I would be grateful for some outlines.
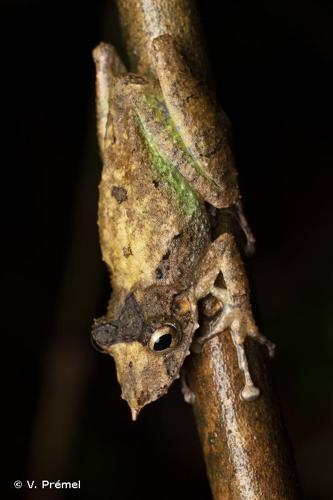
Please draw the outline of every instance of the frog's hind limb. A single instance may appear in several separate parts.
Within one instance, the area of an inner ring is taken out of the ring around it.
[[[179,51],[173,38],[168,33],[152,39],[152,63],[158,79],[169,114],[191,159],[191,168],[185,169],[182,173],[192,185],[197,192],[209,203],[217,208],[228,208],[239,199],[239,194],[236,171],[229,141],[229,120],[223,110],[217,104],[214,98],[203,82],[196,79]]]
[[[274,355],[275,345],[260,334],[252,315],[249,297],[249,288],[243,264],[238,251],[234,236],[225,232],[211,243],[199,267],[195,293],[198,300],[210,294],[217,298],[223,306],[222,310],[210,324],[210,328],[208,332],[194,340],[192,349],[198,352],[204,343],[218,334],[229,329],[233,341],[237,351],[239,367],[244,372],[245,385],[241,393],[242,400],[250,401],[258,397],[260,392],[253,382],[249,370],[244,344],[246,337],[250,336],[267,347],[270,357]],[[221,271],[226,288],[216,287],[215,283],[217,276]]]
[[[117,53],[116,49],[107,43],[101,42],[93,51],[93,57],[96,68],[96,98],[97,120],[97,134],[100,153],[103,159],[104,151],[108,145],[111,139],[111,135],[112,128],[109,122],[109,104],[112,97],[114,77],[122,73],[126,73],[126,68]]]
[[[254,254],[255,244],[255,239],[244,214],[238,187],[237,176],[232,152],[230,146],[230,128],[229,119],[203,84],[194,77],[182,56],[178,51],[174,40],[170,35],[165,34],[152,39],[152,60],[170,116],[181,136],[183,142],[192,159],[192,168],[180,170],[197,192],[210,204],[217,209],[234,207],[237,218],[246,238],[246,254]]]

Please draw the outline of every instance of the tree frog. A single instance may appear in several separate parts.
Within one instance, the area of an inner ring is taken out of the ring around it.
[[[233,235],[226,232],[212,238],[212,222],[215,210],[236,207],[250,246],[254,241],[241,209],[236,170],[230,146],[228,119],[201,82],[195,79],[171,37],[166,34],[152,40],[150,50],[154,74],[147,77],[127,72],[113,47],[102,42],[94,51],[97,76],[97,121],[98,139],[104,166],[99,191],[99,211],[98,220],[102,255],[111,275],[112,292],[106,315],[94,322],[92,334],[94,340],[102,351],[113,356],[123,397],[129,404],[134,421],[144,406],[162,396],[179,376],[181,368],[192,347],[197,349],[207,340],[228,329],[236,346],[240,369],[244,372],[245,384],[240,396],[247,401],[257,398],[259,391],[252,382],[244,348],[244,339],[249,336],[266,345],[272,356],[275,346],[259,332],[252,315],[249,297],[249,288],[242,261]],[[219,304],[211,316],[209,332],[202,336],[194,336],[199,326],[198,301],[211,297]]]

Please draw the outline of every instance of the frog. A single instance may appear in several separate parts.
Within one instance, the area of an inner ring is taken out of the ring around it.
[[[243,213],[234,159],[230,144],[230,126],[228,118],[204,83],[195,78],[171,36],[166,33],[153,39],[149,48],[153,72],[146,76],[127,71],[113,46],[103,42],[94,49],[93,55],[96,66],[97,112],[97,135],[103,166],[99,192],[98,222],[102,257],[110,273],[112,291],[105,315],[95,320],[92,329],[92,338],[100,350],[114,358],[122,397],[128,403],[135,421],[144,406],[160,398],[179,377],[186,358],[192,352],[199,352],[206,341],[225,331],[229,331],[236,349],[240,369],[245,377],[241,397],[245,402],[257,398],[260,392],[251,378],[244,345],[245,339],[251,337],[266,346],[270,355],[274,354],[274,344],[259,332],[252,314],[247,277],[235,237],[231,232],[225,231],[213,236],[212,226],[216,211],[234,209],[246,235],[248,248],[253,248],[254,238]],[[200,335],[199,304],[205,301],[210,328]]]

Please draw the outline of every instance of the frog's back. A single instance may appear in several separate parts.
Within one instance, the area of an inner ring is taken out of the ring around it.
[[[128,120],[128,125],[121,138],[109,150],[105,162],[100,186],[99,217],[100,235],[103,258],[112,272],[112,284],[114,289],[130,290],[137,286],[148,286],[156,280],[155,270],[170,248],[173,240],[184,231],[190,232],[193,226],[193,245],[199,249],[207,244],[207,229],[206,214],[204,206],[187,182],[178,171],[158,154],[153,145],[147,143],[140,132],[140,126],[133,120]]]

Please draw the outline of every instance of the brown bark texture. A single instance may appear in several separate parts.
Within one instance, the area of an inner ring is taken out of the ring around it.
[[[205,344],[202,353],[192,355],[188,365],[188,375],[189,385],[196,395],[194,406],[194,412],[203,450],[212,493],[214,500],[294,499],[299,498],[298,488],[291,449],[283,425],[278,403],[272,389],[266,353],[263,346],[254,345],[254,340],[247,341],[246,347],[248,352],[251,371],[256,386],[260,387],[261,394],[259,398],[250,402],[241,401],[240,393],[244,379],[238,365],[236,351],[230,335],[226,331]],[[151,40],[156,36],[168,33],[175,39],[178,46],[196,76],[209,82],[210,74],[194,0],[117,0],[121,23],[131,65],[130,70],[145,75],[152,73],[149,48]],[[208,325],[203,324],[201,328],[203,332]]]

